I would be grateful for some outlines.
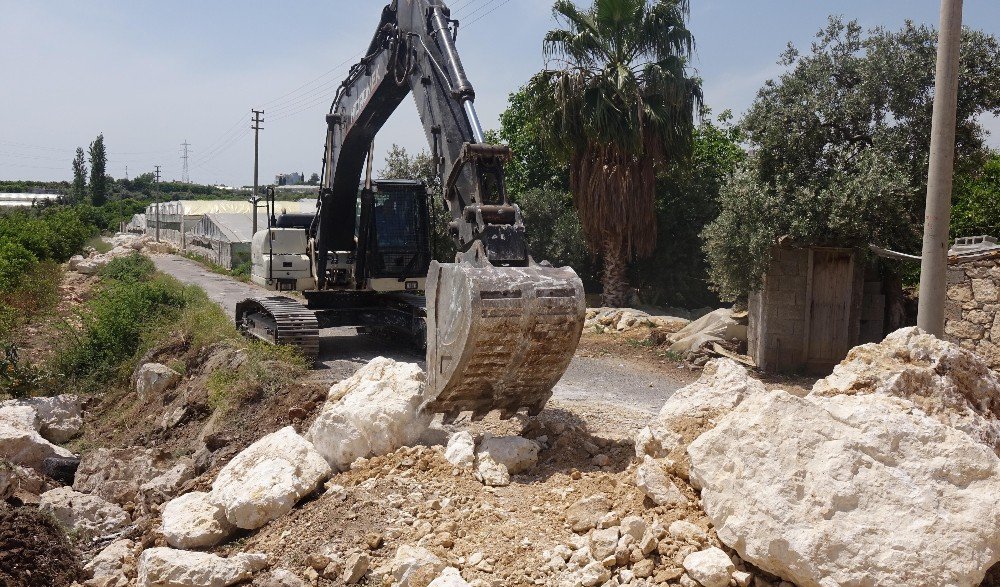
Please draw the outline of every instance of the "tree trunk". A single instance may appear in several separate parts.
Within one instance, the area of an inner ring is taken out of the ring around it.
[[[605,243],[604,252],[604,264],[602,280],[603,289],[602,304],[607,307],[628,307],[632,301],[633,293],[628,283],[627,272],[628,265],[627,255],[623,247],[610,241]]]

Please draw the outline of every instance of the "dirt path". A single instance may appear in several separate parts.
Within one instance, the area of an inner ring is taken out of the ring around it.
[[[669,365],[660,368],[628,357],[601,357],[583,356],[578,352],[565,375],[554,390],[554,398],[561,403],[592,403],[609,404],[635,412],[655,413],[672,394],[691,379],[674,373]],[[407,347],[393,345],[371,337],[355,335],[353,327],[322,330],[320,353],[321,371],[317,375],[332,382],[339,380],[354,372],[359,366],[378,356],[385,356],[397,360],[424,364],[424,357]],[[273,294],[258,286],[240,282],[228,277],[214,273],[194,261],[174,255],[153,255],[153,260],[159,271],[173,276],[182,282],[202,287],[211,299],[223,307],[230,316],[234,316],[236,304],[245,298]]]

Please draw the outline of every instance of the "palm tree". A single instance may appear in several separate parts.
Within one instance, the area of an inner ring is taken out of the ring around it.
[[[580,10],[571,0],[556,0],[552,12],[565,27],[550,31],[543,40],[547,68],[532,78],[527,87],[534,115],[540,120],[542,140],[569,162],[571,188],[590,252],[603,258],[603,304],[624,307],[632,297],[626,273],[630,259],[649,256],[656,246],[655,192],[657,171],[666,164],[681,159],[690,152],[695,115],[702,107],[701,81],[687,75],[687,62],[694,49],[694,38],[684,24],[689,12],[688,0],[596,0],[588,10]]]

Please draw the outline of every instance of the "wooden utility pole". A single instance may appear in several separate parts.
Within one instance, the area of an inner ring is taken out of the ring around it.
[[[156,209],[155,217],[156,221],[156,235],[155,233],[156,242],[160,243],[160,200],[158,186],[161,174],[160,170],[161,166],[156,164],[155,169],[155,182],[156,186],[153,198]]]
[[[253,209],[252,233],[256,235],[258,228],[258,213],[259,191],[259,181],[258,177],[259,167],[259,131],[262,130],[261,124],[263,121],[264,110],[251,110],[254,116],[252,128],[255,132],[254,161],[254,181],[253,192],[250,199]]]
[[[957,118],[958,74],[961,43],[963,0],[942,0],[929,168],[919,296],[918,325],[922,330],[939,337],[944,335],[945,320],[944,309],[946,301],[948,250],[953,183]]]

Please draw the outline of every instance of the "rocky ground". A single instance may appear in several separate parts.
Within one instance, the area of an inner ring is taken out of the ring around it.
[[[578,358],[614,361],[623,368],[664,378],[672,389],[651,414],[647,388],[614,392],[557,396],[538,417],[449,422],[418,413],[424,380],[420,365],[379,357],[361,363],[351,354],[324,370],[305,373],[280,391],[219,408],[212,400],[213,375],[248,361],[246,350],[222,344],[194,355],[181,341],[168,341],[147,355],[128,386],[91,399],[66,396],[0,404],[0,495],[9,505],[0,507],[0,585],[179,586],[250,584],[263,586],[372,585],[411,587],[539,585],[555,586],[674,585],[709,587],[875,585],[998,585],[987,572],[1000,558],[1000,379],[974,355],[913,330],[897,332],[883,344],[860,347],[825,380],[759,380],[735,360],[717,359],[697,370],[648,340],[658,329],[675,330],[678,325],[635,325],[586,333]]]

